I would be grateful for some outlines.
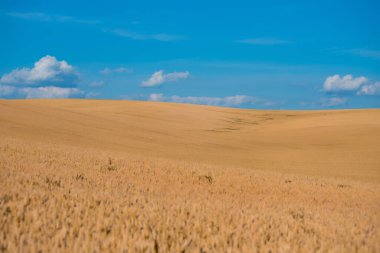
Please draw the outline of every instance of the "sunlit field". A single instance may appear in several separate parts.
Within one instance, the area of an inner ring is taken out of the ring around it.
[[[0,100],[0,252],[380,252],[380,110],[300,111],[258,111],[166,103],[88,100]]]

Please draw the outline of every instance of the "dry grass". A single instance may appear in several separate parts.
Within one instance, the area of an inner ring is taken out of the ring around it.
[[[224,150],[250,135],[252,140],[259,141],[249,127],[228,135],[223,143],[220,139],[223,134],[203,130],[220,124],[226,115],[214,116],[219,113],[231,114],[234,110],[204,107],[180,106],[177,111],[208,110],[207,121],[190,125],[187,118],[200,116],[179,116],[172,122],[148,126],[143,124],[147,117],[142,118],[141,130],[131,126],[138,123],[113,118],[108,127],[101,122],[108,117],[93,110],[108,111],[104,108],[88,109],[84,106],[74,106],[65,101],[52,105],[47,102],[0,102],[6,106],[0,107],[0,252],[380,252],[380,187],[378,181],[379,158],[360,152],[379,142],[378,138],[367,139],[364,130],[370,129],[377,134],[379,129],[376,119],[367,119],[367,128],[337,128],[353,133],[359,139],[356,152],[362,165],[361,169],[355,164],[348,168],[350,176],[342,176],[345,172],[340,169],[326,174],[338,160],[340,165],[344,164],[343,156],[339,156],[351,137],[347,137],[333,147],[324,146],[330,155],[323,164],[329,168],[315,174],[321,163],[308,164],[317,154],[301,157],[297,164],[290,155],[287,161],[298,168],[293,171],[286,165],[264,171],[271,161],[264,162],[272,139],[263,144],[264,150],[251,160],[236,162],[238,152],[230,156]],[[290,136],[282,136],[273,146],[273,166],[280,165],[292,145],[283,145]],[[161,115],[168,114],[165,119],[171,119],[171,105],[158,104]],[[293,143],[308,146],[302,134],[310,128],[304,126],[298,133],[299,137]],[[292,125],[294,121],[278,115],[274,116],[282,126]],[[181,136],[184,131],[182,142],[174,137],[165,140],[159,138],[163,133]],[[131,151],[129,144],[121,145],[129,135],[137,148]],[[285,131],[269,123],[266,128],[271,133]],[[40,118],[57,115],[60,124]],[[243,160],[250,146],[243,142],[241,150]],[[108,137],[95,134],[115,132],[116,137]],[[321,149],[310,144],[305,153]],[[316,119],[304,112],[306,119],[303,124]],[[254,159],[263,166],[247,165]],[[248,117],[245,111],[235,110],[242,117]],[[136,108],[152,105],[137,102]],[[145,107],[145,116],[154,113]],[[305,172],[297,173],[304,162]],[[253,130],[264,132],[264,127]],[[172,124],[172,130],[163,130]],[[162,149],[153,153],[153,147]],[[187,147],[190,152],[181,155]],[[342,137],[336,135],[332,142]],[[67,103],[63,109],[59,103]],[[277,155],[283,151],[283,158]],[[347,164],[353,160],[347,157]],[[215,157],[219,153],[219,163]],[[195,139],[200,133],[202,138]],[[81,115],[76,118],[74,112]],[[22,107],[29,104],[30,108]]]

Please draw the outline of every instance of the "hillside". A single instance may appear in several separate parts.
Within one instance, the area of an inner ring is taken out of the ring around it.
[[[0,100],[0,252],[250,252],[380,252],[380,137],[380,110],[304,111],[261,111],[166,103],[88,100]]]
[[[354,179],[376,181],[380,181],[380,110],[279,111],[246,110],[183,104],[123,101],[86,100],[26,100],[8,101],[2,100],[0,104],[0,136],[43,142],[64,144],[110,151],[116,151],[152,157],[159,157],[218,165],[240,167],[251,169],[349,178]]]

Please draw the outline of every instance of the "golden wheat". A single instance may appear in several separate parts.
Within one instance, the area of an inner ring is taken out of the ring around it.
[[[346,177],[333,176],[344,174],[341,170],[328,177],[306,171],[302,174],[293,174],[287,169],[266,171],[247,168],[246,163],[233,163],[235,156],[223,166],[228,156],[223,147],[219,153],[221,163],[215,162],[213,153],[208,159],[184,159],[171,151],[166,155],[143,150],[135,152],[106,143],[103,148],[99,138],[94,140],[89,137],[90,133],[83,132],[77,141],[63,138],[57,126],[45,121],[41,124],[26,122],[29,132],[22,132],[25,128],[9,116],[0,117],[0,201],[0,251],[5,252],[380,252],[379,234],[380,216],[380,187],[375,176],[375,181],[358,174]],[[31,113],[37,118],[47,110],[47,106],[43,105]],[[364,167],[362,174],[375,173],[372,167]],[[205,158],[194,151],[188,151],[193,157]],[[81,120],[73,118],[77,124],[85,124]],[[225,143],[232,145],[231,135]],[[209,147],[200,147],[205,153]],[[42,128],[47,135],[40,135]],[[12,113],[20,113],[14,107]],[[25,118],[31,117],[24,111]],[[79,131],[77,127],[70,132]],[[163,145],[154,147],[168,148]],[[380,161],[375,159],[370,164]],[[130,126],[124,131],[134,128]]]

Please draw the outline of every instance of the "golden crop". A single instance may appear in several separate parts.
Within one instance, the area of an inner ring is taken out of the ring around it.
[[[83,102],[65,101],[28,101],[0,102],[0,252],[380,252],[380,213],[379,158],[372,154],[379,149],[370,145],[379,143],[378,134],[367,139],[367,132],[379,133],[379,120],[359,111],[352,113],[358,117],[368,118],[361,128],[339,123],[339,114],[335,112],[336,124],[329,122],[330,128],[309,129],[308,123],[316,120],[306,112],[299,113],[305,120],[299,122],[278,112],[272,112],[274,122],[262,123],[263,129],[254,124],[246,126],[235,122],[240,129],[222,133],[207,130],[227,128],[232,123],[221,120],[225,115],[247,119],[261,118],[259,112],[236,110],[206,107],[168,105],[151,103],[131,103],[137,112],[133,117],[133,109],[124,115],[119,111],[121,107],[109,107],[109,101]],[[204,121],[191,124],[191,119],[201,114],[172,117],[172,113],[192,110],[207,113]],[[312,130],[314,134],[331,132],[332,138],[303,135]],[[356,136],[357,150],[347,144]],[[357,163],[345,155],[357,153]],[[292,122],[297,122],[298,131],[290,131]],[[245,157],[252,149],[258,152],[256,156]],[[323,145],[323,141],[336,142],[336,146]],[[254,147],[257,143],[262,143],[262,152]],[[126,121],[106,112],[113,111]],[[279,137],[287,128],[290,135]],[[327,156],[325,161],[316,160],[320,156]],[[267,160],[270,149],[274,159]],[[251,145],[246,139],[253,135]],[[100,105],[91,109],[92,102]],[[297,160],[297,154],[306,154]],[[130,119],[142,117],[141,121]],[[344,160],[348,169],[344,171]],[[319,170],[321,164],[327,167]],[[378,110],[370,113],[378,115]],[[273,139],[263,139],[271,135]],[[287,142],[291,136],[293,143]],[[281,164],[287,160],[290,164]]]

